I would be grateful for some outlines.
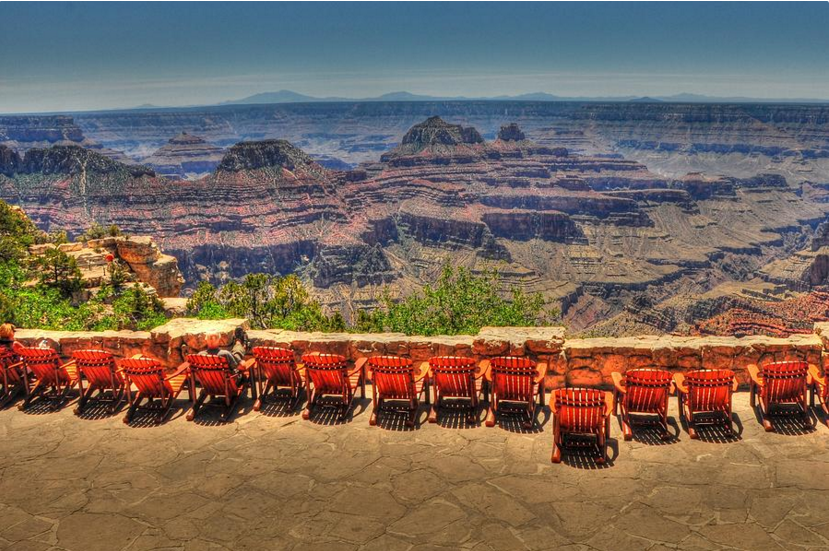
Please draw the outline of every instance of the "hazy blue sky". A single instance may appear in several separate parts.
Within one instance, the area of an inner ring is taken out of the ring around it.
[[[0,112],[71,110],[129,107],[145,103],[176,105],[211,103],[285,88],[310,95],[369,96],[400,90],[437,95],[498,95],[542,91],[562,95],[663,95],[684,92],[718,95],[829,98],[829,3],[592,4],[346,3],[272,4],[164,3],[78,4],[0,2]]]

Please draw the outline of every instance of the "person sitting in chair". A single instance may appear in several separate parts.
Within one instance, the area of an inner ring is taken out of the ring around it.
[[[15,353],[24,346],[15,339],[15,326],[10,323],[5,323],[0,326],[0,350],[6,350]]]
[[[244,375],[240,368],[246,352],[243,336],[237,331],[235,342],[231,350],[228,350],[220,348],[221,342],[221,335],[216,333],[210,333],[205,336],[205,340],[207,348],[199,353],[201,355],[211,355],[226,358],[229,366],[237,375]]]

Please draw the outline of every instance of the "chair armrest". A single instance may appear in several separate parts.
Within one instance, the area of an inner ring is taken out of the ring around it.
[[[615,398],[613,392],[605,391],[606,399],[606,409],[603,417],[608,417],[612,414],[614,403]]]
[[[349,377],[354,374],[363,370],[369,358],[365,357],[364,358],[360,358],[356,360],[353,368],[347,371]]]
[[[812,380],[812,384],[818,385],[819,387],[825,386],[825,379],[821,374],[819,368],[813,364],[809,364],[809,374]]]
[[[490,360],[481,360],[478,364],[478,368],[476,374],[476,378],[484,377],[486,380],[491,382],[491,367]]]
[[[184,362],[179,366],[175,372],[165,378],[166,381],[172,378],[189,372],[190,368],[189,362]]]
[[[680,373],[675,373],[673,376],[673,381],[676,389],[679,393],[684,394],[688,394],[688,389],[685,384],[685,378],[684,374]]]
[[[242,371],[248,371],[254,366],[256,362],[256,358],[249,358],[248,360],[244,360],[240,365],[239,369]]]
[[[764,383],[763,382],[763,378],[759,369],[757,365],[752,364],[747,366],[747,370],[749,374],[751,382],[755,385],[762,388]]]
[[[615,372],[611,372],[611,376],[616,392],[622,394],[626,394],[626,389],[624,385],[624,376],[622,373],[613,371]]]
[[[537,385],[543,382],[546,376],[548,365],[545,363],[537,363],[536,367],[537,371],[537,375],[534,381]]]
[[[556,399],[558,391],[559,390],[552,390],[549,397],[548,403],[550,410],[553,415],[557,413],[556,403]]]
[[[732,385],[732,390],[733,392],[737,392],[739,389],[739,382],[735,375]]]
[[[414,375],[415,381],[419,381],[425,377],[429,374],[430,367],[428,362],[424,362],[415,367]]]
[[[62,368],[73,366],[76,364],[76,361],[73,359],[62,364],[61,367]]]

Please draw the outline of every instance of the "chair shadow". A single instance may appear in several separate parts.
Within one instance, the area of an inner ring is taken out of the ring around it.
[[[532,419],[533,423],[531,427],[525,427],[526,417],[524,411],[503,409],[498,413],[496,426],[513,433],[530,434],[536,434],[544,432],[544,427],[549,421],[551,417],[551,412],[548,406],[541,407],[543,408],[536,407]],[[543,415],[542,419],[539,423],[539,410]]]
[[[90,420],[99,420],[114,417],[120,414],[124,408],[125,401],[122,401],[114,411],[109,411],[109,403],[92,399],[87,402],[83,412],[77,413],[76,415],[79,419]]]
[[[667,422],[669,431],[667,439],[663,439],[663,434],[660,426],[652,423],[634,423],[632,426],[632,440],[638,443],[655,446],[659,446],[672,445],[680,442],[681,428],[674,417],[668,417]],[[621,432],[622,421],[620,417],[618,420]]]
[[[301,411],[305,404],[305,400],[304,391],[296,401],[289,396],[284,396],[274,397],[270,396],[262,401],[260,410],[256,413],[269,417],[294,417],[300,415]]]
[[[385,409],[378,413],[377,422],[376,427],[388,430],[406,432],[413,431],[419,429],[428,416],[428,410],[421,405],[418,409],[415,418],[414,426],[407,426],[406,423],[409,418],[409,412],[404,410],[389,409]]]
[[[352,421],[368,409],[371,403],[371,398],[355,397],[345,419],[340,419],[340,411],[338,407],[339,402],[323,399],[319,401],[312,411],[308,421],[316,424],[330,426],[344,424]]]
[[[561,463],[570,467],[587,470],[598,470],[611,468],[614,464],[619,455],[619,451],[618,440],[614,438],[607,438],[608,452],[606,461],[602,464],[597,462],[597,452],[593,446],[565,446],[562,450],[562,458]],[[591,444],[596,441],[592,440]]]
[[[808,408],[805,416],[802,412],[788,409],[783,411],[778,410],[770,415],[764,417],[771,423],[773,430],[772,432],[787,436],[799,436],[814,433],[817,429],[818,419],[812,408]],[[762,424],[762,418],[759,404],[752,409],[757,423]],[[808,422],[803,418],[808,417]]]
[[[731,443],[742,440],[742,436],[744,429],[742,421],[737,413],[732,412],[732,423],[736,428],[731,434],[722,423],[708,423],[704,422],[695,424],[696,433],[700,441],[711,443]],[[680,416],[680,422],[683,429],[688,433],[689,425],[684,416]]]
[[[31,415],[46,415],[59,412],[66,408],[72,407],[77,401],[77,396],[69,396],[63,400],[59,407],[53,408],[52,405],[52,401],[46,398],[39,397],[30,403],[26,409],[21,410],[23,413]]]
[[[192,423],[201,426],[221,426],[231,424],[239,418],[253,411],[253,405],[254,401],[250,398],[249,394],[245,394],[238,398],[231,411],[228,415],[228,419],[222,419],[221,416],[224,411],[226,406],[223,398],[214,398],[207,401],[202,405]]]
[[[479,405],[474,414],[474,422],[469,422],[469,408],[462,405],[456,405],[447,401],[438,408],[437,413],[438,413],[436,425],[441,428],[456,429],[469,429],[481,426],[487,410]]]
[[[157,419],[157,414],[155,410],[161,409],[160,402],[158,407],[151,406],[143,408],[135,412],[131,420],[127,425],[131,428],[146,429],[160,427],[179,418],[184,416],[190,408],[189,401],[187,406],[177,407],[175,404],[165,419],[160,422]]]

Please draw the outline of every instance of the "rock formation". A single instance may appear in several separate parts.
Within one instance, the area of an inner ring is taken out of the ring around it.
[[[284,140],[245,141],[229,148],[214,173],[196,180],[176,182],[90,154],[84,162],[45,162],[68,148],[54,147],[55,152],[34,153],[13,176],[0,176],[0,198],[24,204],[41,227],[79,230],[93,220],[120,225],[126,232],[156,234],[162,247],[177,258],[191,286],[204,277],[218,283],[250,272],[299,273],[326,305],[350,308],[374,305],[383,285],[398,293],[410,292],[437,275],[446,263],[477,271],[495,268],[506,283],[542,293],[549,300],[575,312],[566,320],[578,329],[618,316],[627,316],[633,328],[652,327],[668,330],[691,325],[679,308],[666,303],[686,289],[701,295],[722,282],[749,279],[771,260],[784,258],[805,245],[799,235],[825,218],[828,205],[811,199],[779,174],[727,175],[688,174],[678,178],[657,174],[638,162],[610,154],[584,154],[528,139],[519,125],[507,125],[495,141],[486,142],[477,130],[432,117],[411,128],[397,147],[351,171],[325,170],[301,149]],[[647,294],[649,303],[633,300]]]
[[[147,158],[143,159],[142,163],[152,168],[161,176],[180,179],[193,179],[207,175],[215,170],[223,156],[223,150],[219,147],[210,144],[196,136],[184,132],[173,138]]]
[[[178,297],[184,280],[175,257],[162,253],[151,236],[121,236],[57,245],[59,249],[75,259],[80,270],[84,286],[88,288],[95,288],[107,283],[109,276],[108,267],[111,260],[121,260],[124,264],[128,282],[147,284],[153,288],[160,298]],[[39,255],[55,245],[33,245],[29,251],[34,255]]]

